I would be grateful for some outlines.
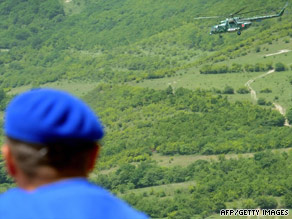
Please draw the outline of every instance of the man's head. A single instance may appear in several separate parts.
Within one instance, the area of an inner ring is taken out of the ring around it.
[[[93,168],[99,147],[97,143],[104,135],[103,128],[98,118],[85,103],[65,92],[51,89],[36,89],[24,93],[14,98],[8,106],[6,111],[4,128],[6,136],[6,142],[2,150],[10,173],[17,181],[18,173],[29,179],[36,179],[41,176],[45,177],[51,173],[57,178],[80,176],[86,176],[91,168]]]

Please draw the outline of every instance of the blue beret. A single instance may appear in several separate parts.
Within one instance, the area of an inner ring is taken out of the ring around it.
[[[7,136],[24,142],[46,144],[64,142],[74,142],[78,141],[93,142],[102,138],[104,134],[103,127],[97,116],[95,114],[84,102],[66,92],[52,89],[33,89],[35,90],[28,91],[17,96],[11,101],[6,110],[4,127],[5,133]]]

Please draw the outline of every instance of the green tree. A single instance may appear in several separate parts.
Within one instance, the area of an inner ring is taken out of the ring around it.
[[[223,90],[223,94],[234,94],[234,89],[230,86],[226,86]]]
[[[169,85],[166,90],[165,90],[167,95],[173,95],[173,90],[172,86]]]
[[[286,67],[283,63],[279,62],[275,64],[275,71],[279,72],[287,70],[286,69]]]
[[[252,199],[246,199],[242,201],[242,208],[247,209],[256,209],[257,205],[257,203]]]
[[[257,198],[255,199],[257,200],[255,200],[258,206],[262,209],[273,209],[277,208],[278,202],[277,204],[277,200],[273,197],[265,196],[261,196]]]
[[[236,92],[240,94],[245,94],[249,93],[249,92],[248,88],[244,87],[240,87],[242,88],[239,88]]]
[[[266,100],[263,98],[259,98],[257,101],[258,104],[261,105],[266,105]]]
[[[272,90],[270,88],[266,88],[264,89],[263,89],[259,92],[262,93],[272,93]]]
[[[284,198],[284,204],[286,208],[292,208],[292,192],[291,191],[285,194],[283,200]]]
[[[291,108],[287,111],[286,116],[287,120],[288,118],[289,123],[292,123],[292,108]]]

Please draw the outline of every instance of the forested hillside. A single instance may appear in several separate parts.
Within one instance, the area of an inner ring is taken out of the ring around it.
[[[292,208],[291,164],[292,130],[287,121],[292,121],[292,95],[291,14],[289,5],[283,17],[255,23],[239,37],[234,33],[209,36],[211,26],[219,23],[221,18],[213,20],[194,20],[195,17],[224,15],[222,19],[245,7],[245,11],[257,11],[244,15],[245,17],[278,13],[287,1],[261,0],[256,1],[246,0],[237,1],[227,0],[145,0],[0,0],[0,108],[3,112],[8,100],[21,90],[43,86],[52,86],[74,92],[78,89],[81,96],[99,115],[106,129],[100,160],[89,179],[103,186],[154,218],[205,218],[217,213],[223,208]],[[5,172],[2,159],[0,157],[0,192],[15,185]],[[79,85],[89,83],[93,89]],[[63,87],[64,82],[69,84],[68,88]]]
[[[292,143],[291,129],[283,127],[284,119],[279,113],[270,109],[264,109],[246,102],[231,103],[220,95],[216,96],[207,91],[200,90],[192,91],[183,88],[179,88],[174,92],[171,87],[161,91],[123,86],[101,85],[84,97],[90,103],[103,120],[108,131],[104,144],[103,153],[107,155],[101,159],[100,168],[104,165],[103,161],[111,164],[147,160],[153,151],[164,155],[209,154],[222,154],[232,152],[239,153],[260,151],[264,149],[281,148],[289,147]]]
[[[1,53],[0,59],[2,80],[0,81],[3,87],[13,87],[31,83],[36,85],[61,79],[83,78],[97,81],[118,82],[156,78],[174,75],[177,70],[208,61],[222,60],[246,54],[254,45],[264,43],[289,34],[290,23],[288,17],[283,19],[264,22],[245,32],[244,36],[240,38],[227,35],[222,38],[209,36],[208,33],[211,26],[218,22],[206,20],[202,21],[194,20],[194,17],[203,14],[214,15],[229,14],[241,7],[249,5],[249,0],[242,1],[238,4],[230,0],[224,2],[215,0],[209,1],[196,0],[190,1],[136,1],[132,0],[124,1],[80,1],[62,2],[57,0],[47,1],[26,0],[28,1],[15,0],[17,1],[1,1],[0,6],[1,29],[0,36],[0,43]],[[267,5],[265,12],[272,13],[270,9],[280,9],[285,1],[258,1],[249,6],[249,9],[260,8]],[[76,3],[75,7],[80,7],[80,12],[70,14],[70,10],[65,14],[65,8],[71,5]],[[201,51],[214,51],[220,50],[209,57],[202,58]]]

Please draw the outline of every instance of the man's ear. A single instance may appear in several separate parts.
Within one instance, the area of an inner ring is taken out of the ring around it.
[[[17,171],[16,170],[15,162],[12,155],[10,147],[8,145],[4,144],[1,149],[4,160],[5,160],[7,172],[8,172],[10,176],[14,177],[15,176]]]
[[[101,148],[99,144],[97,142],[96,145],[92,150],[89,156],[88,169],[88,173],[92,171],[94,168],[100,152],[100,148]]]

